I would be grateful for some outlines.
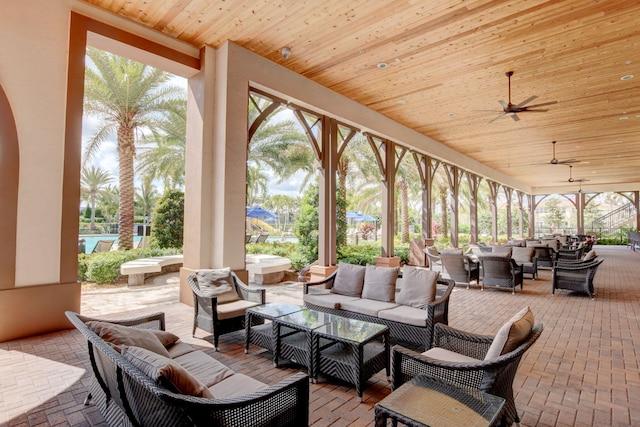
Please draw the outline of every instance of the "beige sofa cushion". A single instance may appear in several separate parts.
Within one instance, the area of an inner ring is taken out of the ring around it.
[[[346,301],[341,303],[341,309],[357,313],[365,314],[371,316],[377,317],[379,312],[382,310],[393,308],[398,306],[398,304],[390,302],[386,302],[362,298]]]
[[[363,289],[365,273],[365,268],[364,266],[345,263],[340,262],[337,271],[333,286],[330,290],[334,293],[350,296],[360,297]]]
[[[217,309],[218,319],[222,320],[236,317],[243,316],[248,308],[254,307],[260,305],[260,303],[251,301],[243,300],[238,300],[236,301],[230,302],[223,304],[218,304]]]
[[[534,323],[534,317],[529,307],[527,306],[514,315],[511,319],[502,326],[494,338],[490,347],[485,357],[485,360],[493,359],[509,352],[515,349],[527,339],[533,329]]]
[[[208,389],[208,388],[192,375],[176,361],[140,347],[130,346],[122,346],[122,356],[148,376],[155,382],[164,387],[177,392],[198,397],[213,398],[213,394]]]
[[[170,333],[165,331],[142,329],[100,321],[90,321],[86,323],[89,328],[101,338],[105,341],[113,345],[116,350],[119,350],[119,346],[123,345],[141,347],[161,355],[169,358],[169,354],[165,347],[164,343],[170,345],[179,339],[176,335]]]
[[[439,272],[428,270],[424,268],[418,268],[411,266],[404,266],[403,271],[402,286],[396,298],[397,304],[407,305],[413,307],[423,308],[435,300],[436,286],[437,280],[439,276]]]
[[[524,264],[533,263],[533,258],[535,254],[535,247],[512,247],[512,252],[511,256],[519,265]]]
[[[216,398],[234,398],[238,397],[259,391],[267,387],[267,385],[246,375],[239,373],[235,373],[235,374],[214,385],[209,388],[209,392],[216,396]]]
[[[512,249],[514,249],[514,247],[508,246],[492,246],[490,255],[493,256],[502,256],[511,257],[512,253]]]
[[[217,360],[209,356],[201,350],[195,350],[195,351],[179,356],[173,359],[176,362],[186,370],[200,382],[208,388],[235,374],[235,372]]]
[[[236,292],[234,279],[232,277],[230,268],[223,268],[219,269],[209,269],[197,271],[196,275],[199,287],[201,291],[209,296],[216,296],[218,304],[222,304],[235,301],[240,299],[240,296]]]
[[[326,293],[311,293],[303,295],[303,301],[317,306],[324,307],[332,309],[340,309],[342,302],[346,301],[357,300],[359,297],[354,297],[343,295],[328,292]]]
[[[468,356],[445,349],[437,347],[434,347],[422,353],[424,355],[436,359],[443,361],[455,363],[475,363],[480,361]]]
[[[525,245],[525,247],[531,247],[542,246],[546,247],[548,245],[544,244],[544,245],[538,240],[526,240]]]
[[[379,311],[378,316],[379,318],[408,324],[421,327],[427,326],[428,311],[424,309],[412,307],[404,305],[399,305],[399,306],[392,308]]]
[[[371,265],[367,265],[365,269],[364,283],[362,293],[362,298],[372,299],[374,300],[386,302],[394,302],[395,298],[396,282],[397,281],[399,268],[395,267],[379,267]]]
[[[194,348],[190,345],[181,341],[179,341],[174,344],[166,348],[168,352],[170,358],[174,359],[180,356],[194,351]]]

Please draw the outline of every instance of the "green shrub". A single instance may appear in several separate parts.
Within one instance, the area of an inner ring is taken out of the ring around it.
[[[338,250],[337,257],[337,261],[352,264],[368,265],[367,264],[375,265],[375,258],[382,256],[381,255],[381,249],[379,245],[371,244],[362,244],[358,245],[348,245],[344,246]]]
[[[291,242],[275,242],[271,243],[260,243],[250,244],[252,243],[246,245],[246,254],[265,254],[279,256],[287,258],[291,258],[296,251],[296,244]]]
[[[79,254],[78,261],[78,280],[93,282],[100,284],[115,283],[121,280],[120,269],[121,264],[137,259],[157,256],[181,254],[183,250],[174,248],[158,249],[160,248],[152,248],[148,249],[135,249],[127,251],[114,251],[91,254]]]
[[[158,246],[162,248],[169,248],[182,247],[183,243],[184,213],[184,193],[178,190],[168,190],[160,199],[156,208],[153,216],[151,232]]]

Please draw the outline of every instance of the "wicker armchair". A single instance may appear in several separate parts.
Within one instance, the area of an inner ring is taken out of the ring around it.
[[[584,254],[585,248],[586,247],[582,246],[574,249],[567,249],[563,248],[559,249],[556,255],[556,259],[561,259],[578,260],[582,258]]]
[[[485,285],[511,288],[513,294],[515,294],[515,288],[518,284],[523,290],[523,270],[522,266],[517,264],[514,259],[502,256],[484,256],[480,258],[483,272],[482,283],[482,290],[484,290]]]
[[[504,398],[506,401],[503,413],[502,425],[509,425],[520,422],[516,408],[513,393],[513,381],[520,361],[524,354],[535,342],[539,337],[543,329],[543,324],[536,324],[527,339],[513,350],[490,360],[483,360],[492,342],[494,337],[478,335],[465,332],[438,323],[435,328],[434,346],[461,354],[479,360],[464,362],[446,361],[427,356],[399,346],[394,346],[392,352],[392,381],[394,389],[418,375],[427,375],[447,381],[459,386],[483,391]]]
[[[441,260],[443,268],[443,277],[453,279],[457,284],[460,283],[466,284],[468,289],[469,289],[471,281],[475,280],[476,284],[479,284],[479,264],[466,255],[451,254],[441,253]]]
[[[562,289],[579,292],[587,293],[592,300],[594,297],[594,290],[593,281],[598,268],[603,261],[602,257],[587,261],[567,261],[559,260],[554,267],[552,274],[552,294],[555,294],[555,289]]]
[[[555,259],[555,251],[551,248],[547,246],[534,246],[535,250],[535,256],[537,259],[537,267],[549,267],[549,268],[553,267]]]
[[[208,293],[201,288],[196,274],[190,275],[187,280],[192,290],[194,301],[194,320],[192,333],[195,338],[196,327],[213,334],[214,349],[218,349],[219,337],[224,334],[245,329],[245,313],[248,308],[266,303],[266,290],[261,288],[251,288],[238,279],[234,272],[230,272],[234,285],[235,291],[240,298],[233,301],[218,304],[218,297]]]
[[[424,251],[428,259],[428,266],[431,271],[442,271],[442,265],[441,258],[440,254],[435,246],[427,246]]]

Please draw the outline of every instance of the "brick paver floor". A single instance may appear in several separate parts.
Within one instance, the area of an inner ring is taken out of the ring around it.
[[[543,270],[538,280],[525,280],[524,290],[512,295],[508,290],[457,287],[451,296],[449,325],[475,333],[494,334],[502,324],[523,306],[530,305],[537,321],[546,326],[542,336],[523,358],[514,382],[515,400],[523,426],[640,426],[640,383],[639,352],[635,344],[640,342],[640,254],[623,247],[596,246],[596,251],[605,258],[595,279],[596,299],[559,290],[551,296],[550,270]],[[95,407],[82,405],[90,375],[85,342],[78,331],[68,330],[40,336],[0,343],[0,426],[105,426]],[[151,285],[133,289],[90,290],[83,293],[82,312],[89,315],[104,313],[104,318],[120,318],[158,311],[166,312],[167,329],[179,335],[182,339],[203,349],[235,370],[248,374],[264,382],[272,384],[302,369],[294,365],[273,368],[269,353],[254,346],[246,356],[243,351],[243,334],[239,332],[222,336],[220,343],[221,352],[214,352],[207,333],[198,329],[195,339],[191,337],[192,308],[178,302],[176,276],[168,275]],[[360,403],[352,386],[332,380],[323,380],[310,386],[310,424],[316,426],[373,426],[373,405],[391,391],[383,370],[371,379]],[[269,286],[267,300],[300,301],[302,289],[300,284]]]

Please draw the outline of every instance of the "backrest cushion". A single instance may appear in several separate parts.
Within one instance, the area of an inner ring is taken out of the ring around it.
[[[502,326],[494,338],[484,360],[489,360],[512,351],[525,341],[530,335],[534,325],[534,316],[528,306],[521,310]]]
[[[597,256],[597,255],[594,249],[593,249],[586,253],[582,259],[584,261],[588,261],[596,258]]]
[[[547,246],[553,248],[556,252],[559,248],[559,244],[557,240],[555,239],[546,239],[541,240],[542,245],[543,244],[546,244]]]
[[[162,356],[142,348],[134,346],[124,346],[122,352],[123,357],[128,360],[150,378],[159,385],[172,391],[197,397],[214,398],[214,397],[204,384],[203,384],[178,363],[170,358]]]
[[[365,268],[364,266],[345,263],[340,262],[338,268],[331,292],[343,295],[360,297],[363,289],[365,273]]]
[[[364,283],[362,293],[363,298],[371,299],[386,302],[395,302],[395,297],[396,284],[399,268],[395,267],[379,267],[371,265],[367,265],[365,269]]]
[[[405,266],[403,270],[402,285],[395,301],[399,304],[420,308],[425,308],[430,303],[435,300],[437,280],[439,276],[439,272],[433,271],[427,269],[410,266]]]
[[[491,249],[492,247],[491,255],[496,256],[500,256],[511,257],[513,247],[507,246],[492,246]]]
[[[217,297],[217,303],[222,304],[239,300],[241,299],[237,293],[235,287],[235,283],[230,268],[222,268],[220,269],[211,269],[199,270],[196,274],[199,286],[202,291],[209,296],[213,296]]]
[[[513,247],[511,257],[519,264],[532,262],[532,259],[535,253],[535,248],[531,247]]]
[[[526,240],[525,245],[526,247],[530,247],[541,246],[541,241],[537,240]],[[547,246],[546,244],[543,246]]]
[[[120,325],[108,322],[98,321],[91,321],[86,323],[88,327],[102,339],[106,342],[112,344],[115,349],[120,351],[120,346],[124,345],[129,346],[135,346],[143,348],[168,358],[169,354],[165,347],[175,343],[179,338],[170,332],[162,331],[154,331],[146,329],[140,329],[132,327]]]

